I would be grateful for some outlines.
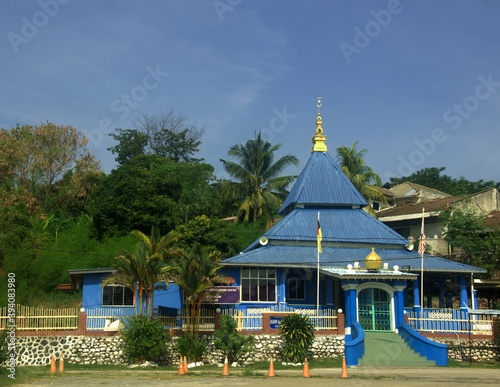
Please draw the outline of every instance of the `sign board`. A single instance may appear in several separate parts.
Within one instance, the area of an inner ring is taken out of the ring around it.
[[[272,329],[280,329],[281,321],[283,320],[284,316],[270,316],[269,321],[269,328]]]
[[[235,304],[240,302],[240,286],[215,286],[209,291],[207,296],[204,302],[206,303],[225,304]]]

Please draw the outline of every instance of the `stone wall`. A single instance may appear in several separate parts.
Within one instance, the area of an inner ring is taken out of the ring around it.
[[[492,340],[471,340],[469,350],[469,341],[465,339],[463,340],[434,340],[448,345],[448,356],[449,360],[453,360],[469,362],[471,357],[473,362],[491,362],[500,361],[500,346]]]
[[[63,357],[65,361],[76,364],[126,364],[120,347],[122,340],[120,336],[102,337],[80,336],[42,337],[31,336],[33,337],[16,337],[17,365],[49,365],[53,354],[57,360]],[[255,335],[255,350],[246,354],[241,358],[241,363],[247,364],[256,361],[267,361],[271,356],[277,360],[281,359],[283,348],[283,342],[279,335]],[[344,336],[317,336],[311,348],[311,357],[341,357],[344,353]],[[223,362],[223,354],[213,348],[213,338],[209,339],[209,347],[203,360],[206,364],[213,364]],[[178,339],[174,337],[167,346],[171,355],[169,362],[175,365],[178,361],[180,355],[173,350],[173,343]]]
[[[120,347],[122,340],[120,336],[104,337],[80,336],[46,336],[42,337],[32,336],[16,337],[17,365],[49,365],[53,354],[58,360],[62,355],[65,361],[76,364],[126,364]],[[280,335],[262,334],[264,335],[255,335],[255,347],[253,351],[242,356],[241,363],[246,364],[256,361],[268,361],[271,356],[276,360],[282,359],[283,343]],[[344,336],[332,335],[317,336],[311,348],[310,357],[344,357]],[[471,348],[472,361],[500,361],[499,346],[492,340],[473,340]],[[440,340],[449,346],[448,354],[450,359],[469,362],[469,340]],[[209,339],[209,347],[203,360],[204,363],[211,364],[220,363],[223,359],[223,354],[213,348],[213,338]],[[167,344],[171,356],[169,360],[170,364],[178,364],[179,354],[173,350],[173,344],[177,338],[173,337],[172,342]]]

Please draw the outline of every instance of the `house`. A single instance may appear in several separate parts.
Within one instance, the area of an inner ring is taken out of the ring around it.
[[[95,268],[91,269],[78,269],[68,270],[71,279],[72,289],[82,289],[82,307],[87,313],[87,330],[98,330],[106,328],[108,323],[111,324],[111,320],[121,316],[132,316],[139,312],[138,296],[128,288],[122,285],[116,284],[103,285],[103,280],[113,272],[114,268]],[[182,299],[179,287],[174,283],[170,283],[166,290],[156,290],[153,297],[154,308],[157,309],[163,307],[177,310],[181,307]]]
[[[409,203],[418,203],[427,202],[432,200],[445,198],[452,196],[448,194],[435,189],[431,188],[418,184],[410,182],[406,182],[393,186],[390,190],[394,196],[394,205],[399,205]]]
[[[486,273],[486,270],[432,255],[425,255],[425,259],[416,251],[409,249],[406,238],[363,210],[367,203],[328,153],[321,116],[318,112],[311,156],[278,213],[284,217],[239,255],[223,260],[224,273],[233,277],[241,292],[240,302],[236,307],[240,310],[264,310],[284,306],[306,309],[342,309],[345,313],[346,360],[348,365],[356,365],[363,351],[359,346],[365,331],[399,332],[410,342],[417,343],[417,334],[407,329],[405,322],[405,308],[410,307],[420,312],[424,296],[429,306],[433,294],[440,297],[440,305],[445,306],[445,296],[458,298],[457,302],[463,309],[470,305],[467,285],[471,273]],[[447,363],[441,348],[429,346],[424,351],[428,357],[437,356],[436,364]]]
[[[451,252],[448,244],[443,238],[443,233],[444,225],[440,218],[441,212],[453,208],[458,208],[464,210],[471,210],[485,217],[486,226],[491,229],[500,225],[500,194],[497,188],[493,187],[463,198],[458,196],[448,196],[440,198],[429,199],[430,195],[422,195],[418,201],[411,201],[377,211],[377,216],[379,220],[403,236],[411,241],[417,241],[421,231],[422,218],[424,218],[425,228],[429,253],[444,256],[450,256]],[[412,186],[412,182],[407,184]],[[429,192],[430,188],[425,191]]]

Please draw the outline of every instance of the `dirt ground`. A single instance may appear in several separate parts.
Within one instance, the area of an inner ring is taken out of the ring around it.
[[[406,387],[419,386],[500,386],[500,369],[430,367],[422,368],[389,368],[383,369],[358,367],[348,369],[348,378],[341,379],[341,369],[310,369],[310,378],[304,378],[301,370],[275,371],[275,377],[267,377],[266,371],[254,376],[245,376],[240,373],[230,372],[230,376],[201,376],[192,371],[187,375],[178,375],[169,371],[139,371],[135,370],[114,372],[107,371],[87,372],[67,372],[61,375],[51,376],[37,380],[28,384],[22,384],[18,386],[69,386],[73,387],[82,386],[90,387],[101,386],[140,386],[155,387],[159,386],[228,387],[241,387],[245,386],[260,387],[316,387],[329,385],[348,386],[402,386]]]

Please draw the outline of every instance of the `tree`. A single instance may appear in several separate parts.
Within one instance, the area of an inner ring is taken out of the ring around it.
[[[120,284],[128,288],[135,294],[136,291],[135,286],[137,283],[137,293],[139,297],[139,314],[143,316],[143,299],[145,299],[146,305],[146,315],[152,316],[152,301],[155,290],[166,289],[170,277],[168,271],[164,271],[165,263],[164,259],[167,254],[167,250],[171,245],[174,240],[169,234],[160,238],[158,229],[153,227],[150,238],[137,230],[131,232],[138,240],[134,253],[124,250],[115,256],[117,269],[103,281],[103,285],[114,284]]]
[[[117,133],[109,134],[113,139],[118,141],[118,145],[107,149],[118,156],[115,159],[120,165],[138,155],[155,155],[162,156],[174,162],[197,162],[201,160],[191,157],[198,152],[201,144],[201,139],[205,130],[204,128],[199,128],[197,122],[190,122],[188,117],[172,109],[167,112],[160,111],[158,114],[144,115],[136,119],[134,123],[136,129],[117,129]]]
[[[43,209],[47,209],[51,205],[50,211],[55,212],[58,201],[50,198],[60,195],[64,186],[67,196],[77,197],[88,194],[92,187],[85,183],[88,176],[101,173],[99,163],[91,154],[88,147],[88,142],[84,135],[71,126],[63,126],[48,122],[36,127],[27,125],[14,127],[8,131],[3,128],[0,132],[0,169],[2,173],[0,182],[4,183],[3,187],[12,190],[18,190],[29,193]],[[66,184],[60,183],[65,176],[67,180]]]
[[[484,237],[486,233],[484,222],[484,217],[470,210],[466,210],[456,208],[442,211],[440,217],[444,224],[444,231],[443,235],[446,242],[451,246],[452,258],[473,265],[481,266],[481,256],[486,250],[486,245]]]
[[[137,130],[129,129],[122,129],[118,128],[115,133],[111,133],[110,136],[116,141],[118,141],[118,145],[106,149],[117,155],[115,159],[119,165],[121,165],[136,156],[145,154],[145,149],[148,142],[148,135]]]
[[[228,155],[236,158],[240,163],[221,159],[224,168],[235,181],[227,181],[219,182],[219,188],[224,203],[236,203],[238,207],[237,220],[247,222],[256,222],[258,218],[264,217],[267,229],[273,224],[273,214],[280,208],[287,193],[285,188],[295,180],[297,176],[278,176],[287,166],[298,165],[298,157],[288,154],[274,162],[274,153],[279,150],[281,145],[273,145],[263,139],[260,131],[254,139],[250,139],[244,144],[236,144],[230,147]]]
[[[186,223],[178,226],[172,232],[178,239],[176,245],[180,248],[187,249],[197,243],[203,245],[209,253],[218,258],[234,256],[254,240],[261,234],[261,230],[258,230],[249,238],[243,243],[239,243],[238,239],[243,236],[235,230],[234,224],[229,224],[217,218],[212,219],[205,215],[200,215]]]
[[[391,177],[390,182],[385,184],[384,187],[389,188],[393,186],[407,181],[418,184],[444,192],[456,196],[465,196],[482,191],[482,190],[496,186],[498,187],[500,183],[492,181],[488,181],[480,180],[476,182],[469,181],[463,177],[456,179],[444,174],[440,174],[447,168],[443,167],[432,167],[419,170],[408,176],[400,177]]]
[[[214,190],[210,185],[213,173],[213,168],[210,164],[198,163],[177,163],[160,156],[150,155],[141,155],[133,158],[114,170],[107,176],[103,177],[93,193],[89,211],[93,216],[96,235],[100,238],[106,235],[123,235],[135,229],[148,233],[152,225],[160,228],[161,233],[166,234],[180,224],[186,223],[191,219],[202,214],[212,215],[218,212],[219,206]]]
[[[218,270],[222,267],[199,243],[195,243],[190,250],[179,249],[172,253],[171,265],[164,268],[164,273],[171,275],[175,283],[182,289],[186,311],[187,330],[192,337],[197,336],[200,319],[200,313],[203,302],[210,293],[211,289],[218,284],[227,282],[226,277],[218,274]]]
[[[373,186],[381,186],[381,180],[378,174],[373,171],[373,169],[365,164],[364,158],[367,152],[367,149],[358,150],[357,147],[358,142],[355,142],[350,148],[343,146],[337,148],[337,158],[342,170],[360,193],[367,201],[372,200],[376,200],[385,204],[386,202],[385,196]],[[367,211],[373,215],[375,215],[372,207],[368,205]]]

